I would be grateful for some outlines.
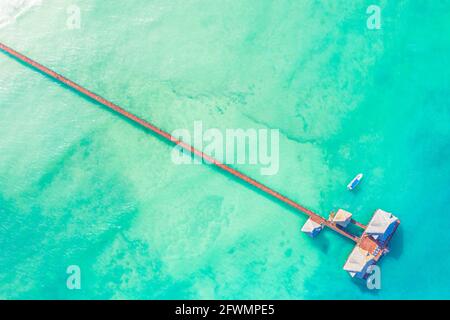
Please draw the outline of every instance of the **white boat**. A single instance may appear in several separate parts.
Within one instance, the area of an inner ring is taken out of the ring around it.
[[[362,173],[358,174],[347,186],[348,191],[349,190],[353,190],[361,181],[363,177],[363,174]]]

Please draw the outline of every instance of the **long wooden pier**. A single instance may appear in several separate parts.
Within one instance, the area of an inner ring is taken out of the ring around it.
[[[213,164],[224,171],[260,190],[270,196],[309,216],[312,220],[335,231],[358,244],[360,239],[356,236],[339,227],[334,223],[324,218],[318,214],[302,206],[298,203],[248,176],[219,161],[188,144],[182,141],[177,139],[170,134],[145,120],[131,113],[117,105],[70,80],[50,69],[5,45],[0,42],[0,50],[6,53],[10,56],[50,77],[97,102],[118,114],[147,129],[170,142],[179,146],[198,157],[202,158],[208,162]],[[365,226],[353,220],[352,223],[364,229]]]

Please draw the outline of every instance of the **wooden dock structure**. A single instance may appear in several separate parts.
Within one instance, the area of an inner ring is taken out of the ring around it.
[[[179,146],[193,155],[203,159],[238,179],[258,189],[267,195],[285,204],[306,215],[312,220],[320,225],[328,228],[355,242],[357,246],[361,244],[367,246],[367,239],[352,234],[335,223],[308,209],[291,199],[226,164],[219,161],[207,154],[182,141],[175,138],[175,137],[151,123],[135,115],[121,107],[93,92],[52,70],[5,45],[0,42],[0,50],[13,58],[72,89],[112,111],[117,114],[150,131],[158,136],[163,138],[168,142]],[[351,223],[365,230],[366,226],[352,219]]]

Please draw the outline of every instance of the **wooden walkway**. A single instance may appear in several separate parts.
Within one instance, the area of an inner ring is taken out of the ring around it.
[[[129,112],[117,105],[94,93],[50,69],[1,43],[0,44],[0,50],[6,53],[10,56],[50,77],[95,101],[120,115],[145,128],[172,143],[178,145],[189,152],[213,164],[224,171],[260,190],[266,194],[305,214],[311,218],[316,222],[328,227],[354,242],[358,243],[360,239],[356,236],[338,227],[333,223],[325,219],[321,216],[274,190],[231,167],[219,161],[188,144],[175,138],[167,132],[139,117]],[[352,222],[360,227],[365,228],[365,226],[353,220]]]

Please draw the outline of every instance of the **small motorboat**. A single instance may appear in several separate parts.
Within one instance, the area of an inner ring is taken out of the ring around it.
[[[347,189],[350,190],[354,190],[354,189],[361,181],[363,177],[363,174],[361,173],[359,174],[347,185]]]

